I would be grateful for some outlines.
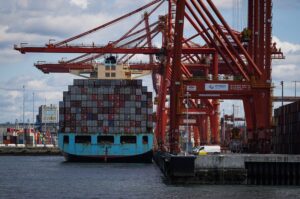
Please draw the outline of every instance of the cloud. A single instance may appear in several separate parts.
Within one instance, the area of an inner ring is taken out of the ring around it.
[[[300,6],[300,4],[299,0],[291,0],[287,1],[277,0],[273,0],[273,3],[275,7],[280,9],[281,10],[287,10],[289,11],[295,9],[295,10],[299,10]]]
[[[276,81],[291,81],[299,79],[300,73],[299,67],[300,59],[300,44],[293,43],[285,41],[280,40],[278,37],[274,36],[273,38],[273,42],[277,42],[276,43],[277,48],[281,48],[281,50],[287,58],[283,60],[275,60],[273,61],[272,72],[272,78]]]
[[[42,80],[32,79],[34,80],[29,80],[26,84],[28,89],[37,90],[45,90],[49,89],[49,87],[46,83],[46,82]]]
[[[83,9],[86,9],[87,8],[89,3],[88,4],[88,0],[70,0],[70,2],[71,4],[79,7]]]
[[[242,5],[243,1],[241,0],[235,1],[237,0],[213,0],[213,2],[219,10],[220,9],[224,8],[228,9],[234,7],[235,3],[237,3],[238,1],[239,5]]]
[[[26,33],[26,34],[42,36],[47,37],[43,43],[47,42],[49,38],[58,40],[67,38],[88,30],[100,25],[107,21],[111,19],[111,17],[100,13],[96,15],[87,14],[83,14],[79,16],[67,15],[60,15],[58,16],[48,15],[37,17],[28,18],[26,19],[11,25],[7,28],[7,32],[12,33]]]
[[[32,42],[38,42],[47,41],[47,37],[39,34],[22,32],[10,32],[9,29],[10,29],[9,26],[4,26],[0,25],[0,39],[1,37],[0,43],[0,47],[5,47],[9,45],[7,44],[12,44],[13,42],[20,43],[23,41]],[[12,48],[12,45],[11,46]]]
[[[272,71],[273,79],[278,80],[283,80],[290,81],[299,79],[300,73],[299,66],[297,66],[293,64],[286,64],[282,65],[274,65]]]
[[[280,81],[284,81],[284,95],[287,96],[294,96],[294,92],[295,88],[293,80],[294,81],[295,81],[299,80],[300,74],[300,45],[298,44],[280,40],[278,37],[274,36],[272,41],[277,43],[277,48],[281,48],[281,50],[284,54],[286,58],[287,59],[281,60],[273,60],[272,71],[272,77],[275,88],[274,91],[274,95],[277,96],[281,96],[281,88]],[[299,93],[299,85],[298,83],[297,89],[297,93]],[[278,105],[277,103],[276,108]]]
[[[282,41],[278,38],[275,36],[274,35],[273,40],[275,43],[276,41],[277,48],[281,48],[281,51],[285,53],[285,54],[300,53],[300,44],[296,44],[284,41]]]
[[[25,121],[32,120],[33,94],[34,92],[35,110],[36,115],[39,106],[45,104],[45,100],[47,105],[52,104],[58,105],[58,102],[62,100],[63,91],[67,91],[67,86],[72,84],[74,76],[73,75],[59,74],[54,74],[50,75],[43,75],[34,77],[30,76],[16,76],[9,79],[9,80],[0,82],[1,87],[0,88],[0,111],[4,114],[0,114],[0,122],[14,122],[16,118],[20,121],[22,120],[23,104],[23,84],[25,87],[24,93],[25,109]]]
[[[12,47],[11,48],[7,48],[3,49],[0,50],[0,68],[7,64],[12,63],[16,63],[20,62],[22,58],[20,57],[18,52],[13,50]]]
[[[28,8],[29,4],[29,1],[27,0],[20,0],[22,1],[18,1],[17,4],[19,6],[23,8]]]

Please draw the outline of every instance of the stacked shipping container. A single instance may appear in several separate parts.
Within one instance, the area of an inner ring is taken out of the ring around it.
[[[142,86],[142,80],[113,80],[91,79],[77,79],[72,86],[69,86],[68,91],[63,93],[63,100],[59,105],[59,124],[61,133],[92,134],[96,133],[105,134],[114,134],[118,133],[125,134],[147,133],[152,132],[153,126],[153,121],[152,116],[153,110],[152,97],[152,93],[147,91],[147,87]]]
[[[23,129],[7,128],[7,130],[8,131],[4,132],[2,140],[4,141],[0,143],[7,144],[24,144],[26,143],[26,145],[32,146],[36,143],[34,138],[36,133],[34,129]],[[26,142],[24,142],[25,139]],[[24,135],[26,134],[26,136]],[[25,134],[24,133],[25,131]]]
[[[300,154],[300,101],[299,101],[292,103],[279,108],[275,109],[274,114],[274,118],[275,126],[274,133],[272,138],[273,150],[275,153],[288,154]]]

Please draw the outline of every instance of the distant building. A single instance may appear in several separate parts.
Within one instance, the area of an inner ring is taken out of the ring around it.
[[[45,105],[41,105],[39,108],[39,113],[37,117],[37,123],[39,126],[40,131],[45,132],[45,131],[49,131],[52,133],[57,133],[58,119],[58,107],[55,105],[51,104],[50,106]]]

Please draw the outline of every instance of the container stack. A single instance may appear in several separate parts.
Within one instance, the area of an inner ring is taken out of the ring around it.
[[[98,133],[103,134],[130,134],[147,133],[152,132],[153,126],[153,121],[152,116],[153,110],[152,97],[152,93],[147,91],[147,87],[142,86],[142,80],[113,80],[91,79],[77,79],[72,86],[69,86],[68,91],[63,93],[63,100],[59,105],[59,124],[61,133],[92,134]]]
[[[275,109],[274,114],[274,118],[275,126],[274,133],[272,139],[273,149],[274,153],[287,154],[300,154],[300,101],[299,101],[292,103],[279,108]]]
[[[29,128],[23,129],[7,128],[6,132],[3,135],[3,144],[25,144],[26,142],[26,145],[32,146],[35,144],[34,140],[34,136],[35,132],[34,129],[27,129]]]

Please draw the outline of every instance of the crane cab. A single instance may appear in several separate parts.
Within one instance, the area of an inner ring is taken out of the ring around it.
[[[103,62],[97,65],[98,69],[98,79],[128,79],[126,76],[123,64],[122,63],[118,63],[117,58],[116,56],[110,55],[105,58]]]

